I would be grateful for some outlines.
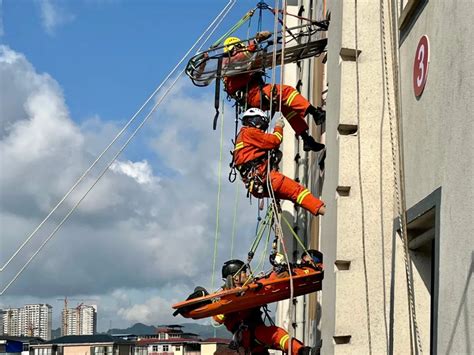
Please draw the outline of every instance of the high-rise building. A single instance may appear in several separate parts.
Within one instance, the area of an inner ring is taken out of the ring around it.
[[[51,340],[52,318],[52,307],[47,304],[30,304],[20,308],[12,308],[4,309],[3,316],[3,333],[12,336],[24,336],[39,337],[45,340]]]
[[[4,310],[2,309],[0,309],[0,334],[4,334]]]
[[[20,336],[19,317],[20,309],[18,308],[7,308],[3,310],[3,333],[7,335],[14,336]]]
[[[97,305],[86,305],[81,303],[77,307],[73,308],[69,308],[63,309],[61,317],[62,322],[61,333],[63,336],[68,335],[92,335],[96,333],[97,323]]]

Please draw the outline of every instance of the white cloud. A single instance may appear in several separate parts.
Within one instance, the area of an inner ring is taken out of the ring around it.
[[[165,322],[155,318],[171,315],[171,301],[182,299],[197,285],[209,285],[213,254],[219,149],[219,131],[212,131],[211,122],[213,115],[212,96],[189,97],[186,84],[175,89],[142,133],[140,139],[149,142],[147,156],[154,156],[161,164],[153,165],[146,158],[136,161],[123,157],[113,165],[68,221],[2,298],[2,303],[15,305],[21,297],[39,300],[55,300],[58,296],[95,295],[101,299],[99,316],[113,319],[115,325],[125,326],[132,320]],[[1,126],[0,133],[0,218],[2,241],[0,260],[2,265],[91,163],[104,146],[120,130],[113,123],[101,121],[100,117],[93,117],[79,126],[71,119],[59,84],[48,75],[38,73],[23,55],[0,45],[0,77],[10,83],[9,90],[0,91]],[[220,225],[221,233],[216,272],[228,257],[234,204],[234,186],[227,183],[227,167],[233,127],[227,115],[226,120]],[[45,225],[2,275],[2,287],[41,244],[105,166],[103,162],[79,187]],[[244,201],[240,201],[238,217],[243,227],[238,230],[234,256],[244,257],[254,229],[255,213]],[[122,289],[131,294],[126,305]],[[150,311],[154,306],[160,306],[160,313]],[[241,188],[241,199],[245,198]]]
[[[157,320],[163,323],[169,323],[177,321],[171,314],[170,309],[170,302],[158,296],[156,296],[147,300],[143,303],[133,305],[129,307],[123,308],[118,308],[118,314],[131,323],[142,322],[146,324],[156,324]]]
[[[147,184],[151,183],[154,179],[151,166],[149,165],[147,161],[134,162],[128,161],[123,162],[121,161],[115,161],[110,167],[111,170],[115,172],[121,173],[132,178],[140,184]]]
[[[74,20],[74,16],[70,14],[64,9],[60,7],[57,1],[51,0],[38,0],[39,2],[42,25],[47,33],[51,35],[55,33],[56,28],[60,26],[70,22]]]

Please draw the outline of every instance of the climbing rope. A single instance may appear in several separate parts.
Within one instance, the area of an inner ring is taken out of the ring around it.
[[[110,148],[113,144],[123,133],[126,129],[135,119],[147,104],[165,84],[195,47],[201,42],[201,44],[196,51],[201,50],[204,45],[209,39],[236,3],[236,0],[230,0],[223,9],[216,17],[172,70],[165,79],[124,127],[113,140],[79,179],[47,216],[10,258],[0,271],[4,271],[3,270],[37,232],[41,227],[77,186]],[[116,153],[89,188],[69,211],[56,227],[43,242],[27,261],[1,291],[2,296],[21,274],[36,256],[56,233],[99,181],[108,170],[112,164],[128,145],[138,132],[148,120],[174,86],[178,80],[184,73],[184,69],[181,70],[162,96],[158,100],[146,116]],[[207,32],[207,37],[203,40]]]
[[[356,109],[357,123],[359,128],[358,139],[358,157],[359,165],[358,174],[361,208],[361,215],[362,253],[364,273],[366,300],[366,313],[368,340],[369,354],[372,354],[371,323],[370,318],[370,311],[369,288],[368,281],[367,266],[365,222],[365,209],[362,177],[361,164],[361,137],[360,114],[360,98],[359,75],[359,66],[358,43],[358,28],[357,5],[357,0],[355,0],[354,7],[354,29],[356,60]]]
[[[416,349],[418,353],[423,353],[421,338],[417,322],[413,288],[411,262],[408,247],[408,240],[406,216],[406,207],[404,183],[404,166],[401,140],[400,123],[401,119],[399,109],[399,89],[398,82],[399,78],[398,65],[398,60],[395,47],[397,41],[390,29],[390,38],[392,53],[392,71],[394,86],[393,88],[395,101],[394,107],[395,113],[395,117],[393,117],[390,96],[387,50],[386,40],[385,15],[384,0],[380,0],[380,7],[381,30],[382,44],[383,64],[385,79],[385,89],[387,93],[387,104],[389,116],[391,144],[392,162],[394,178],[395,191],[397,203],[397,218],[399,223],[401,236],[403,243],[405,271],[407,286],[407,293],[411,318],[416,344]],[[389,11],[389,20],[395,15]],[[393,22],[396,23],[396,17]]]
[[[234,206],[233,221],[231,239],[231,245],[230,258],[233,259],[234,245],[235,236],[236,234],[237,216],[239,205],[239,200],[240,202],[239,196],[239,192],[240,188],[239,188],[241,184],[237,183],[235,189],[235,197]]]

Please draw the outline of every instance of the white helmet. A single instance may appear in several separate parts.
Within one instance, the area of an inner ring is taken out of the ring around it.
[[[269,123],[269,119],[266,113],[262,110],[258,108],[250,108],[245,111],[242,117],[242,124],[246,126],[250,126],[255,127],[261,129],[265,131],[268,127]]]

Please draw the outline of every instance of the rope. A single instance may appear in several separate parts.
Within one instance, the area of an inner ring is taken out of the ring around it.
[[[280,242],[287,262],[290,282],[290,303],[288,309],[288,316],[290,324],[288,328],[289,337],[288,353],[291,354],[292,352],[292,345],[294,316],[294,282],[292,274],[291,265],[284,239],[282,234],[280,234],[281,238]],[[284,76],[284,64],[286,37],[286,11],[283,12],[282,29],[282,43],[281,52],[280,75],[280,83],[279,106],[280,118],[282,115],[281,111],[282,105],[282,96]],[[276,0],[277,4],[275,8],[276,13],[275,16],[276,20],[280,19],[277,14],[279,10],[278,7],[278,0]],[[282,0],[282,8],[286,10],[287,6],[286,0]],[[273,189],[270,181],[270,185],[273,193],[273,205],[275,205],[275,199]],[[278,219],[278,226],[281,232],[281,221],[282,220]],[[282,215],[284,219],[284,215],[282,214]]]
[[[359,128],[358,141],[358,158],[359,164],[358,173],[361,208],[361,219],[362,247],[363,263],[365,284],[366,302],[366,314],[367,324],[368,340],[369,354],[372,354],[371,324],[370,319],[370,308],[369,291],[367,267],[366,243],[365,222],[365,208],[362,178],[361,163],[361,151],[360,106],[360,93],[358,47],[358,28],[357,5],[357,0],[355,0],[354,7],[354,30],[355,40],[356,62],[356,107],[357,123]]]
[[[271,208],[267,208],[267,213],[264,220],[263,221],[260,225],[256,234],[256,238],[254,240],[250,249],[250,253],[255,253],[256,249],[257,249],[263,235],[263,234],[270,224],[271,221],[273,217],[273,211]]]
[[[306,247],[299,236],[298,235],[294,230],[290,223],[284,215],[282,215],[282,218],[283,220],[290,230],[293,236],[304,252],[308,253],[308,251]]]
[[[238,208],[240,199],[239,198],[239,188],[240,184],[238,183],[237,182],[235,189],[235,198],[234,207],[233,222],[231,240],[231,251],[230,256],[232,260],[233,258],[234,242],[236,233],[237,215]]]
[[[214,48],[220,45],[223,39],[229,36],[235,32],[238,29],[247,21],[252,18],[256,9],[251,9],[253,10],[250,10],[235,24],[223,35],[217,40],[214,43],[210,48]]]
[[[257,265],[257,270],[262,269],[263,269],[264,262],[266,258],[266,252],[267,252],[270,241],[271,232],[271,228],[268,228],[267,237],[266,241],[265,246],[262,251],[262,253],[259,261]]]
[[[398,220],[400,227],[400,232],[404,246],[404,255],[405,271],[407,283],[407,293],[410,313],[416,340],[416,351],[423,354],[422,344],[417,321],[412,280],[412,274],[409,251],[408,250],[408,241],[406,217],[405,213],[406,209],[405,193],[404,188],[404,166],[401,147],[400,116],[398,108],[399,104],[398,67],[398,63],[394,47],[396,40],[392,40],[393,35],[390,31],[390,40],[392,44],[392,70],[394,85],[395,109],[395,117],[397,128],[394,128],[394,119],[390,100],[387,49],[385,33],[386,32],[384,16],[385,12],[384,5],[384,0],[380,0],[381,33],[383,46],[382,47],[386,89],[387,93],[387,104],[389,116],[391,144],[392,162],[394,177],[394,184],[397,203]],[[395,137],[395,130],[397,130],[397,137]],[[390,19],[393,14],[389,14]],[[397,172],[397,162],[399,167]],[[398,183],[400,178],[400,186]]]
[[[56,228],[49,235],[36,251],[28,260],[18,272],[4,288],[0,293],[1,296],[21,274],[47,243],[51,239],[70,216],[107,171],[112,164],[128,145],[138,132],[148,120],[152,114],[165,98],[174,86],[180,77],[184,74],[185,70],[183,69],[177,76],[140,124],[132,133],[127,140],[118,151],[101,172],[94,182],[60,222]],[[230,0],[229,2],[198,39],[185,56],[172,71],[172,73],[190,52],[201,40],[204,36],[206,32],[210,32],[197,50],[198,51],[202,48],[235,4],[235,0]],[[166,81],[170,76],[171,72],[165,80]],[[34,234],[33,232],[29,238],[31,238]],[[14,254],[14,255],[18,254],[19,250]],[[40,224],[44,224],[45,220]],[[60,205],[58,204],[55,209]],[[210,28],[214,26],[212,30]],[[74,184],[77,186],[78,183]],[[49,217],[52,213],[47,216]]]
[[[218,171],[218,186],[216,208],[216,226],[215,231],[214,250],[212,270],[211,285],[211,289],[214,290],[215,274],[216,263],[217,255],[217,249],[219,237],[219,228],[220,206],[220,199],[222,183],[221,179],[222,171],[223,140],[224,132],[224,100],[222,100],[222,106],[223,104],[221,121],[220,140],[219,158]]]

